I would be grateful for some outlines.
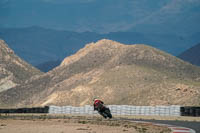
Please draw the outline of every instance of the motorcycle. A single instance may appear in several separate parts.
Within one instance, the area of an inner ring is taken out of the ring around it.
[[[106,120],[107,117],[111,119],[112,117],[112,115],[109,108],[102,104],[101,104],[99,108],[97,109],[98,113],[104,117]]]

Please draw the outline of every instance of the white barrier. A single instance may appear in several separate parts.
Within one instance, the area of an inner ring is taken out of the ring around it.
[[[120,105],[109,105],[106,107],[109,107],[113,115],[150,115],[167,116],[179,116],[181,115],[180,110],[180,106],[176,105],[168,106],[138,106]],[[93,106],[87,105],[86,105],[82,107],[64,106],[61,107],[57,106],[49,106],[49,113],[52,114],[90,114],[88,115],[98,114],[96,113],[98,112],[93,110]]]

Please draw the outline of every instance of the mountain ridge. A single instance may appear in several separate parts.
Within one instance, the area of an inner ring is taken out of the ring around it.
[[[183,51],[188,47],[192,44],[196,43],[199,39],[198,38],[199,34],[188,37],[176,35],[160,34],[149,34],[133,32],[113,32],[106,34],[99,34],[92,32],[88,32],[80,33],[68,31],[61,31],[34,26],[33,27],[21,28],[9,28],[0,29],[0,38],[4,39],[15,52],[18,55],[26,61],[35,66],[42,63],[51,61],[56,60],[63,60],[67,56],[69,56],[73,54],[81,48],[86,44],[91,42],[95,42],[103,38],[117,41],[124,44],[130,44],[133,42],[137,44],[147,44],[165,51],[173,55],[177,55]]]
[[[195,65],[200,66],[200,58],[198,57],[200,57],[199,53],[200,47],[200,43],[198,43],[198,44],[190,48],[183,52],[179,55],[177,56],[180,58],[185,61],[190,62],[190,63]]]
[[[23,82],[26,82],[27,80],[28,79],[35,76],[43,74],[40,71],[33,67],[32,66],[21,59],[16,55],[15,55],[14,51],[10,49],[6,43],[2,40],[0,40],[0,92],[9,89],[18,85],[23,84]]]
[[[198,99],[200,96],[200,68],[185,62],[171,55],[152,47],[141,44],[130,45],[126,45],[113,41],[104,39],[97,42],[88,44],[73,55],[64,59],[60,66],[44,74],[37,79],[29,81],[27,84],[11,89],[6,92],[0,93],[0,106],[10,105],[11,106],[34,106],[57,105],[61,106],[68,105],[80,106],[88,104],[91,104],[93,98],[98,97],[103,100],[108,104],[119,104],[142,105],[170,105],[174,104],[189,105],[200,105]]]

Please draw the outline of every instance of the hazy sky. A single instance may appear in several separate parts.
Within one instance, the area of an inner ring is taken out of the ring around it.
[[[124,31],[150,32],[163,33],[186,34],[192,34],[196,33],[200,31],[199,25],[200,19],[200,0],[0,0],[0,27],[26,27],[35,25],[50,28],[64,30],[69,30],[81,32],[86,31],[90,31],[103,33],[107,32]]]
[[[59,32],[56,37],[57,30],[53,32],[49,42],[48,43],[49,36],[42,36],[44,31],[49,35],[49,31],[44,28],[81,32],[87,31],[100,33],[119,32],[117,33],[109,33],[114,35],[113,40],[125,40],[121,42],[151,44],[155,47],[170,53],[176,55],[199,42],[200,28],[199,24],[200,22],[200,0],[0,0],[0,28],[20,28],[18,31],[22,31],[21,34],[17,34],[11,30],[5,30],[5,33],[0,29],[0,33],[9,43],[15,51],[25,59],[33,64],[41,63],[45,61],[52,60],[52,55],[55,55],[55,59],[66,57],[66,51],[69,51],[68,55],[79,49],[85,44],[82,43],[88,39],[93,42],[96,34],[87,32],[82,38],[76,33],[77,36],[64,35],[61,37]],[[77,44],[77,46],[71,46],[74,48],[70,52],[70,48],[62,49],[67,44]],[[50,44],[57,44],[60,43],[60,47],[56,46],[49,50],[45,47]],[[22,27],[32,27],[24,29],[35,30],[25,33],[24,34]],[[40,50],[40,56],[37,52],[38,49]],[[65,40],[65,36],[69,36],[69,38]],[[41,36],[45,38],[43,42]],[[44,27],[42,28],[37,28],[37,26]],[[33,40],[38,41],[34,43]]]

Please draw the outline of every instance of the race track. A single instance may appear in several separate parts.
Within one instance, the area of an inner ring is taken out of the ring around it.
[[[167,120],[145,120],[131,119],[131,121],[147,122],[149,122],[154,123],[159,125],[160,124],[166,124],[170,126],[168,127],[171,127],[177,130],[178,131],[172,132],[175,133],[200,133],[200,122],[196,122],[192,121],[194,122],[184,121],[173,121],[169,120],[171,121]],[[187,128],[192,129],[195,131],[189,130],[187,130]],[[185,128],[182,128],[183,127]]]

